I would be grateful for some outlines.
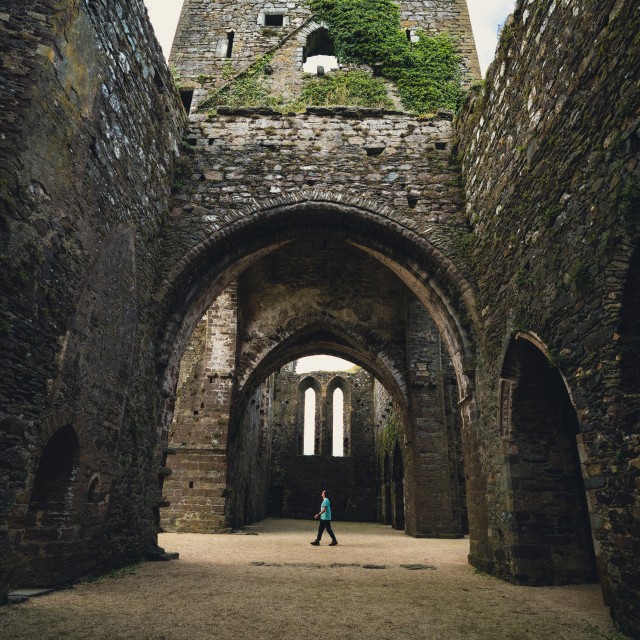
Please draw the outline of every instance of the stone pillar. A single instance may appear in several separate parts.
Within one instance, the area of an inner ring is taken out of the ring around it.
[[[169,448],[173,455],[167,461],[173,472],[164,482],[164,496],[170,504],[161,512],[161,527],[167,531],[206,533],[217,531],[228,526],[225,514],[227,496],[228,448],[229,420],[233,393],[237,335],[237,285],[233,284],[220,295],[195,330],[181,364],[175,413],[169,435]]]
[[[407,334],[407,345],[409,376],[409,432],[410,446],[406,447],[407,452],[405,461],[406,527],[407,533],[414,536],[435,537],[461,537],[463,533],[455,462],[456,450],[452,422],[447,420],[442,375],[441,342],[439,334],[427,312],[416,299],[409,303]]]

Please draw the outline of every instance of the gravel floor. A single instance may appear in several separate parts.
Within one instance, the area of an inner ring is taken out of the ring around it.
[[[330,548],[326,537],[319,548],[308,545],[315,535],[316,522],[270,519],[248,529],[258,535],[229,535],[161,534],[159,543],[169,551],[180,551],[180,561],[137,565],[106,577],[16,605],[0,608],[0,638],[10,640],[85,639],[188,640],[330,639],[539,640],[624,639],[616,632],[602,601],[599,585],[544,588],[517,587],[477,572],[466,563],[468,540],[414,539],[383,525],[335,522],[334,529],[340,544]]]

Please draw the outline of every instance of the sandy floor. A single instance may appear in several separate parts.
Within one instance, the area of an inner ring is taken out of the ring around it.
[[[602,603],[599,585],[546,588],[515,587],[475,571],[466,562],[469,541],[417,540],[381,525],[336,522],[334,528],[340,544],[336,547],[308,545],[315,532],[315,522],[270,519],[250,529],[259,535],[225,535],[163,534],[159,543],[169,551],[180,551],[180,561],[145,564],[66,590],[0,609],[0,638],[9,640],[82,639],[191,640],[328,639],[513,640],[563,640],[620,639]],[[412,570],[401,565],[420,565]]]

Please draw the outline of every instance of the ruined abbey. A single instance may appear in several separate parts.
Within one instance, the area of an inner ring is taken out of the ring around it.
[[[241,527],[271,515],[308,518],[316,507],[319,484],[331,490],[337,519],[387,523],[415,537],[470,537],[469,563],[502,579],[534,586],[598,581],[618,628],[640,639],[640,6],[636,0],[518,0],[486,80],[482,83],[465,0],[398,0],[400,27],[412,44],[424,34],[451,34],[457,46],[466,98],[456,108],[418,114],[404,107],[390,79],[379,80],[389,93],[383,106],[299,104],[310,58],[335,55],[331,27],[302,0],[185,0],[168,66],[155,39],[142,0],[5,0],[0,7],[0,252],[0,603],[14,587],[62,585],[163,551],[156,545],[159,530],[210,533]],[[296,373],[295,361],[312,354],[339,355],[358,366],[347,372]],[[311,397],[315,437],[306,445],[302,425]],[[378,65],[355,64],[340,72],[380,77]],[[344,413],[342,433],[333,430],[336,396]],[[233,86],[246,88],[234,101],[217,99]]]

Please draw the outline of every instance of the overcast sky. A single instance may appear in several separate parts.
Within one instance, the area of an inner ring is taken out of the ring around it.
[[[494,55],[498,28],[505,20],[508,14],[512,12],[516,0],[467,0],[480,60],[483,76]],[[166,57],[168,57],[177,23],[182,5],[182,0],[145,0],[157,36],[161,44]]]

